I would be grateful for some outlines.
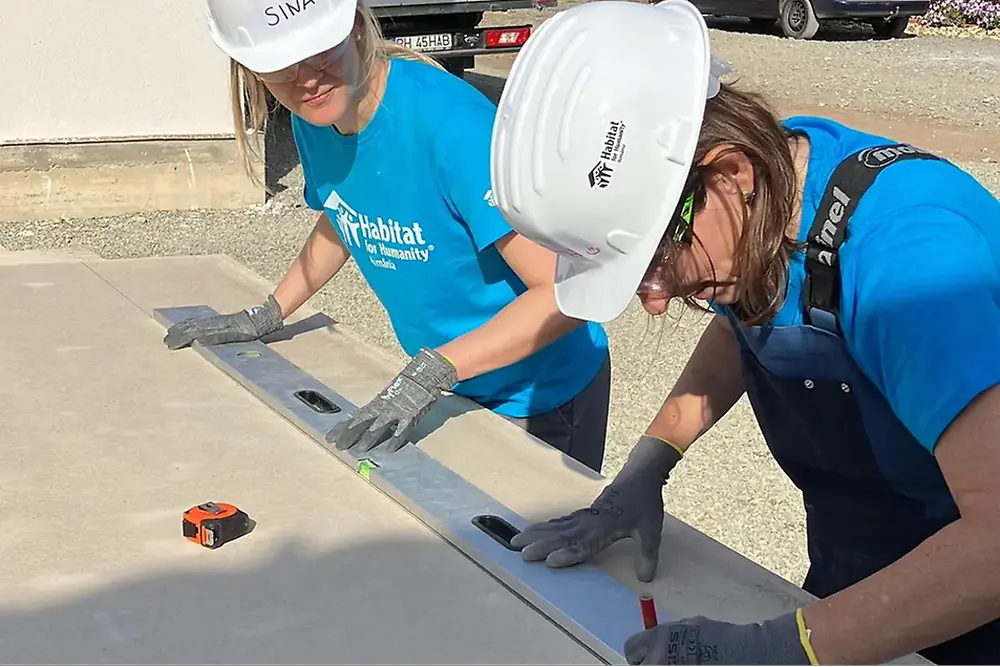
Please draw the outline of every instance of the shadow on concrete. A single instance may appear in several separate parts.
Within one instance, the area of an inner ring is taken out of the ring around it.
[[[156,559],[156,574],[142,575],[73,597],[60,595],[57,602],[34,603],[6,598],[0,612],[0,655],[11,664],[456,664],[579,664],[588,658],[579,646],[461,554],[430,535],[427,540],[399,539],[357,543],[332,551],[316,543],[284,542],[283,526],[262,521],[255,532],[213,551],[187,543],[171,521],[181,546],[164,548],[175,553],[164,572],[163,559]],[[151,551],[164,550],[157,526],[131,535],[138,560]],[[38,571],[39,579],[58,575],[51,571]],[[176,553],[190,545],[190,553]],[[252,515],[255,508],[242,506]]]
[[[422,440],[432,433],[443,427],[447,421],[469,412],[487,409],[463,397],[452,395],[447,395],[437,401],[429,412],[419,421],[414,425],[406,445],[419,447]]]
[[[288,324],[278,331],[274,333],[261,338],[261,342],[267,344],[271,343],[291,340],[295,337],[321,328],[332,329],[338,322],[324,313],[319,312],[301,320]]]
[[[872,27],[869,23],[860,21],[839,20],[835,21],[821,21],[819,32],[810,41],[833,42],[858,41],[888,41],[892,39],[908,39],[916,36],[911,34],[906,34],[896,38],[884,38],[876,36]],[[752,22],[746,19],[738,17],[724,17],[706,16],[705,20],[709,28],[727,32],[751,34],[771,35],[794,41],[784,36],[777,22],[770,23]]]

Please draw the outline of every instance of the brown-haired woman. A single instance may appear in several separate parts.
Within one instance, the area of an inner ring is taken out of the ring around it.
[[[570,8],[543,24],[519,56],[499,105],[493,140],[493,176],[498,205],[519,232],[559,252],[555,290],[563,314],[602,323],[619,316],[636,293],[647,312],[660,315],[674,299],[715,312],[686,367],[620,472],[589,508],[526,528],[514,541],[526,558],[560,568],[588,560],[622,537],[637,541],[637,575],[646,582],[656,575],[663,517],[662,487],[687,448],[718,421],[745,392],[774,458],[804,494],[810,568],[803,587],[821,599],[778,618],[743,626],[700,617],[667,623],[629,638],[624,651],[632,664],[875,664],[917,652],[940,664],[993,664],[1000,658],[1000,286],[1000,202],[971,176],[938,156],[816,116],[779,120],[761,97],[718,81],[725,68],[710,55],[708,33],[700,13],[686,0],[667,0],[654,6],[628,2],[592,2]]]

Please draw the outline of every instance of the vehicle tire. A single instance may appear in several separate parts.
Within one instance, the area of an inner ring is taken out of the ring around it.
[[[910,17],[905,16],[882,20],[873,21],[872,26],[877,37],[882,38],[898,38],[903,36],[908,25]]]
[[[819,28],[819,23],[810,0],[783,0],[779,17],[779,21],[782,31],[787,37],[797,39],[810,39],[815,36]]]

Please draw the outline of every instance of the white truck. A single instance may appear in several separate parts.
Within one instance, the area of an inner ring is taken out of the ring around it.
[[[440,62],[450,72],[462,77],[465,70],[473,67],[475,56],[518,51],[531,35],[532,25],[525,23],[497,26],[479,27],[485,12],[501,12],[518,9],[535,9],[556,7],[556,0],[373,0],[369,4],[379,20],[386,37],[419,51],[427,53]]]

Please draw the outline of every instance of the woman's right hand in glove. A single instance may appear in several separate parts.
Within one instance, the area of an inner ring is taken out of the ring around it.
[[[228,343],[253,341],[283,328],[280,306],[271,294],[262,305],[234,313],[213,315],[199,318],[190,318],[177,323],[169,328],[164,338],[164,344],[170,349],[175,350],[188,346],[195,341],[208,346]]]
[[[662,490],[671,471],[683,455],[675,447],[653,436],[644,435],[633,448],[625,465],[615,478],[589,507],[577,510],[568,515],[531,525],[511,540],[512,547],[523,548],[522,557],[528,561],[545,560],[550,567],[565,567],[587,561],[620,539],[631,537],[636,542],[635,563],[637,578],[643,582],[650,582],[656,575],[664,512]]]

